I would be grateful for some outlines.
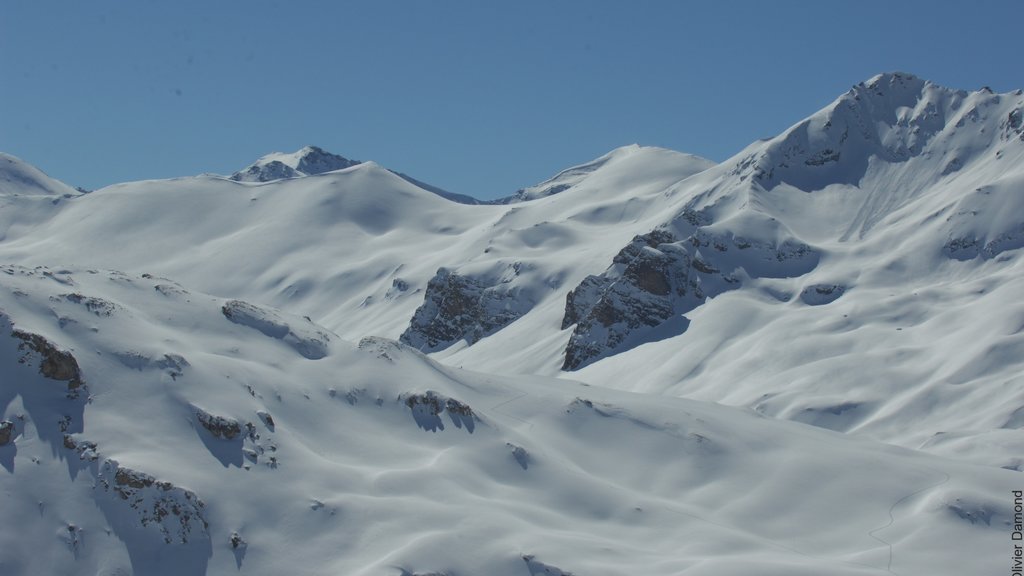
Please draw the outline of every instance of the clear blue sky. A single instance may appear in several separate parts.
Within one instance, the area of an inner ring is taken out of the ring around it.
[[[127,180],[232,172],[270,151],[292,151],[310,143],[351,158],[375,161],[451,191],[487,198],[505,195],[624,144],[656,145],[723,160],[757,138],[774,135],[877,72],[903,70],[954,88],[1009,90],[1024,87],[1020,25],[1024,5],[1019,1],[685,1],[427,0],[388,1],[222,0],[6,0],[0,13],[0,150],[19,156],[69,184],[92,188]]]

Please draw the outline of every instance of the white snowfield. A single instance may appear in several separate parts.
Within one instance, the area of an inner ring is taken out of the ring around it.
[[[1024,95],[953,91],[903,73],[872,77],[778,137],[757,142],[722,164],[659,148],[626,146],[496,202],[475,204],[369,162],[354,162],[316,148],[268,156],[230,178],[211,176],[125,183],[82,194],[11,156],[0,156],[0,499],[0,574],[328,574],[428,576],[577,574],[1010,574],[1015,490],[1024,490],[1024,263]]]

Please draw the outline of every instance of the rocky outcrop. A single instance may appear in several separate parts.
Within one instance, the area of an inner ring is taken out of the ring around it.
[[[298,171],[307,175],[312,175],[344,169],[361,164],[359,160],[352,160],[339,155],[328,152],[316,146],[309,146],[304,149],[296,167]]]
[[[76,440],[71,434],[64,434],[63,439],[63,444],[66,449],[77,452],[80,460],[86,461],[96,461],[100,456],[97,443],[86,440]]]
[[[295,177],[300,176],[296,170],[284,164],[283,162],[277,160],[261,164],[255,164],[241,171],[235,173],[231,176],[231,180],[247,182],[265,182]]]
[[[1024,108],[1018,107],[1010,111],[1001,127],[1003,132],[1002,137],[1005,141],[1014,138],[1024,141]]]
[[[90,312],[97,316],[111,316],[117,308],[115,304],[101,298],[88,296],[77,293],[61,295],[64,300],[83,306]]]
[[[115,461],[107,460],[100,466],[96,486],[103,494],[133,511],[142,528],[153,526],[157,528],[165,544],[179,543],[185,544],[194,539],[209,539],[208,524],[205,515],[205,504],[194,492],[176,486],[169,482],[156,480],[153,476],[119,465]]]
[[[211,414],[201,409],[196,408],[196,418],[200,425],[215,437],[227,440],[231,440],[239,436],[241,432],[241,424],[236,420]]]
[[[732,172],[743,180],[749,178],[768,190],[784,182],[806,191],[818,190],[835,183],[856,185],[867,170],[870,158],[874,157],[894,164],[922,155],[931,141],[950,123],[967,93],[940,88],[912,75],[903,73],[888,73],[859,84],[838,99],[828,108],[800,123],[774,139],[773,145],[741,160]]]
[[[846,292],[846,287],[841,285],[833,284],[817,284],[806,287],[802,290],[799,297],[801,301],[808,305],[814,306],[828,304],[840,298]]]
[[[586,365],[600,357],[619,350],[628,339],[634,339],[701,304],[708,298],[739,287],[743,274],[736,273],[742,268],[748,276],[791,276],[806,273],[817,264],[817,255],[809,246],[793,241],[775,244],[750,240],[728,234],[714,234],[701,229],[682,241],[669,231],[660,229],[635,238],[615,256],[611,267],[600,275],[586,277],[567,297],[562,329],[576,325],[566,348],[563,370],[574,370]]]
[[[445,397],[432,391],[421,394],[405,394],[399,398],[405,405],[409,407],[415,420],[421,428],[431,431],[444,430],[445,426],[440,416],[443,412],[447,412],[450,420],[458,428],[464,428],[472,434],[479,419],[469,405],[453,398]]]
[[[244,169],[233,174],[230,179],[235,181],[248,182],[266,182],[283,179],[319,174],[351,167],[362,163],[338,155],[327,152],[317,146],[308,146],[293,154],[273,154],[262,158],[255,163]]]
[[[522,558],[526,564],[531,576],[574,576],[573,572],[568,572],[556,567],[537,560],[534,555],[523,555]]]
[[[494,281],[462,275],[442,267],[428,283],[423,304],[417,309],[408,327],[400,337],[400,341],[422,351],[434,351],[444,349],[461,340],[470,345],[508,325],[526,313],[533,305],[528,299],[520,297],[519,291],[507,277]],[[518,274],[518,266],[512,264],[513,276]]]
[[[4,446],[10,443],[15,433],[15,428],[13,422],[5,420],[0,422],[0,446]]]
[[[43,376],[55,380],[67,382],[67,398],[78,398],[85,386],[77,360],[71,353],[59,349],[45,338],[40,335],[15,329],[11,335],[23,341],[18,348],[26,353],[18,361],[22,363],[27,363],[34,358],[38,360],[39,371]]]

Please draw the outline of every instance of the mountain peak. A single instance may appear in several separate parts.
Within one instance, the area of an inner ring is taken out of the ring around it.
[[[859,85],[871,90],[876,90],[883,91],[895,89],[910,91],[918,91],[930,82],[910,73],[896,71],[881,73],[876,75]]]
[[[565,169],[548,179],[538,184],[518,190],[515,194],[495,201],[500,204],[516,203],[556,195],[580,184],[596,173],[614,165],[623,166],[638,166],[650,161],[659,166],[671,165],[682,169],[681,174],[691,175],[715,165],[711,161],[700,157],[654,146],[643,146],[635,143],[616,148],[603,155],[588,162]]]
[[[776,137],[758,145],[758,150],[741,158],[736,171],[748,171],[767,190],[784,181],[806,191],[821,189],[831,184],[858,184],[872,163],[900,164],[922,156],[942,157],[944,165],[935,174],[944,176],[958,170],[971,159],[990,149],[993,154],[1016,134],[1015,111],[1020,105],[1020,98],[994,94],[989,90],[970,92],[945,87],[904,72],[890,72],[877,75],[854,86],[826,107]]]
[[[250,182],[263,182],[319,174],[347,168],[360,164],[359,160],[352,160],[339,155],[328,152],[319,147],[310,145],[292,153],[284,153],[276,152],[265,155],[246,168],[233,174],[230,179],[237,181]]]

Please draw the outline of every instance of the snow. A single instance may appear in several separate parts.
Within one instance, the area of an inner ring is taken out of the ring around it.
[[[163,280],[115,273],[5,267],[0,278],[5,323],[41,335],[78,358],[89,399],[66,399],[62,384],[36,374],[36,357],[19,364],[18,340],[7,338],[1,349],[7,373],[19,383],[7,387],[5,417],[17,422],[16,452],[3,455],[10,522],[37,532],[35,548],[7,545],[1,561],[21,572],[131,571],[140,574],[224,573],[276,574],[303,566],[334,573],[525,573],[525,556],[572,573],[737,573],[760,565],[759,573],[799,573],[880,574],[892,570],[944,569],[960,572],[996,564],[1017,474],[904,450],[702,402],[613,391],[563,380],[496,376],[444,367],[397,343],[373,338],[357,347],[331,337],[327,355],[314,361],[280,340],[279,330],[256,330],[225,317],[220,308],[237,304],[184,289],[169,296],[156,289]],[[190,504],[203,517],[183,533],[178,522],[145,521],[163,497]],[[54,414],[71,414],[70,438],[96,447],[84,457],[64,446]],[[61,296],[69,291],[110,302],[110,315]],[[204,421],[234,422],[236,436],[211,433]],[[271,310],[262,311],[276,325],[305,322]],[[117,469],[140,479],[140,488],[113,481]],[[245,544],[233,548],[233,533]],[[10,544],[16,533],[1,531]]]
[[[82,195],[12,156],[0,156],[0,416],[11,439],[0,448],[0,488],[8,527],[0,529],[0,572],[7,574],[524,574],[823,574],[993,573],[1007,568],[1013,491],[1024,467],[1022,195],[1024,161],[1023,96],[951,90],[901,72],[873,77],[775,138],[756,142],[721,164],[657,147],[626,146],[490,205],[456,197],[372,162],[329,165],[338,156],[313,148],[260,158],[253,175],[285,175],[256,181],[210,176],[124,183]],[[599,353],[563,372],[570,343],[599,343]]]

